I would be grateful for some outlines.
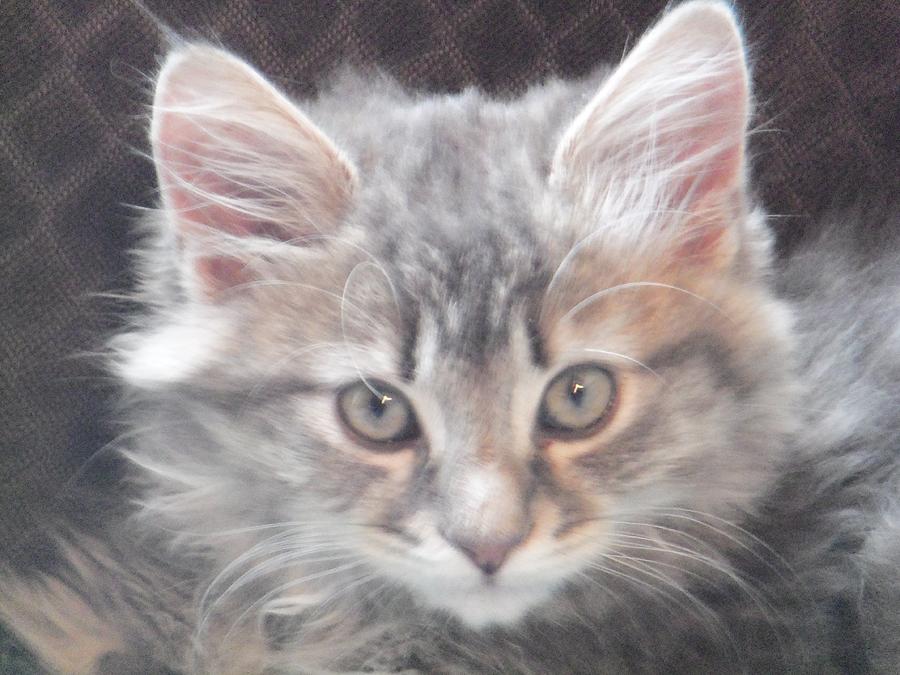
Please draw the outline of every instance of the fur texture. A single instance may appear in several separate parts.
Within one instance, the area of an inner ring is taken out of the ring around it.
[[[744,47],[729,8],[697,0],[667,13],[616,69],[578,82],[547,82],[514,100],[490,100],[477,91],[425,97],[403,91],[389,80],[346,73],[316,99],[296,106],[242,60],[205,45],[183,45],[168,57],[157,80],[151,137],[162,197],[141,256],[143,315],[112,343],[112,368],[122,383],[133,512],[60,536],[60,563],[52,573],[3,578],[1,613],[56,671],[82,673],[127,668],[198,673],[399,671],[446,672],[831,672],[868,668],[888,672],[897,661],[897,468],[900,332],[895,249],[854,244],[847,236],[873,215],[838,221],[784,266],[772,268],[770,234],[748,188],[744,145],[751,107]],[[560,433],[543,422],[553,379],[582,363],[600,367],[612,378],[610,401],[588,433]],[[415,416],[417,433],[391,445],[368,440],[347,425],[339,394],[358,382]]]

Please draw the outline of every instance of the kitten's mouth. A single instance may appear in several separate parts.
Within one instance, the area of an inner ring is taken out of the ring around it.
[[[450,613],[471,628],[479,629],[495,625],[510,625],[518,622],[532,609],[551,597],[555,585],[547,583],[512,583],[500,575],[484,575],[467,583],[451,579],[437,580],[433,579],[413,584],[417,595],[428,607]]]

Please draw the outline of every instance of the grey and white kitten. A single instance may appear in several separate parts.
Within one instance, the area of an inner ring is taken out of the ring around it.
[[[772,269],[770,231],[748,188],[746,139],[751,104],[744,48],[733,14],[723,3],[696,1],[669,11],[614,70],[580,82],[548,82],[513,100],[493,100],[474,90],[447,96],[411,95],[385,79],[347,75],[316,99],[295,105],[244,61],[207,45],[186,45],[169,54],[157,79],[150,138],[163,199],[141,258],[143,317],[113,342],[113,370],[122,382],[128,431],[119,443],[131,466],[135,511],[90,533],[74,529],[58,539],[63,560],[53,573],[2,580],[2,614],[50,667],[61,672],[296,673],[370,671],[577,673],[890,671],[897,666],[898,586],[900,335],[897,261],[888,247],[856,248],[841,222],[783,269]]]

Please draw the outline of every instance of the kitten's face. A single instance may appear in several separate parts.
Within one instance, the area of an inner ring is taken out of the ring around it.
[[[257,480],[270,481],[278,520],[308,519],[328,525],[331,541],[367,561],[380,574],[412,589],[426,605],[447,610],[474,625],[512,622],[583,572],[596,577],[598,564],[616,570],[615,556],[638,537],[659,534],[652,529],[680,508],[729,518],[750,505],[773,476],[779,426],[771,420],[784,384],[773,371],[782,355],[777,326],[770,330],[767,298],[755,288],[623,263],[594,250],[580,260],[569,260],[551,285],[549,280],[567,248],[532,249],[529,265],[515,236],[491,253],[483,253],[483,263],[455,269],[452,244],[406,275],[387,260],[383,263],[398,292],[399,313],[380,269],[371,267],[348,285],[298,282],[333,292],[334,302],[306,299],[333,310],[326,334],[304,340],[287,353],[275,342],[261,361],[278,365],[310,384],[306,391],[275,396],[257,411],[276,430],[272,445],[286,449]],[[260,290],[255,303],[264,308],[249,322],[287,336],[308,314],[280,289]],[[272,380],[271,370],[263,366],[248,382]],[[607,288],[609,292],[577,310],[578,302]],[[317,344],[328,345],[299,356],[289,354]],[[361,260],[350,251],[346,269],[353,269]],[[257,340],[235,351],[261,350]],[[515,255],[517,274],[506,262]]]
[[[727,11],[702,3],[673,13],[644,40],[573,123],[578,90],[546,89],[517,103],[491,104],[472,96],[428,102],[400,101],[375,127],[334,129],[350,160],[243,63],[203,47],[173,57],[160,78],[153,135],[161,183],[181,251],[182,291],[166,312],[169,324],[137,340],[122,371],[137,386],[162,392],[163,408],[190,428],[186,456],[168,457],[207,489],[162,488],[211,525],[295,523],[309,549],[335,552],[334,561],[404,586],[425,605],[449,612],[472,626],[516,622],[566,584],[616,585],[623,556],[693,514],[729,519],[749,507],[771,481],[785,420],[776,411],[785,394],[782,314],[758,280],[755,223],[744,205],[742,158],[747,101],[740,41]],[[645,545],[643,560],[661,556]],[[213,245],[210,232],[229,236]]]

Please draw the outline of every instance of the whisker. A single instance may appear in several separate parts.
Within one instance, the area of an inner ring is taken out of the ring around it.
[[[210,582],[200,600],[200,607],[205,606],[211,593],[219,582],[224,580],[242,565],[261,555],[269,555],[280,550],[291,550],[299,553],[296,548],[299,543],[307,544],[312,540],[308,538],[298,542],[296,530],[274,535],[257,543],[223,568]],[[339,548],[334,544],[329,542],[325,547],[320,541],[316,546],[304,547],[304,553],[311,553],[326,547]],[[322,534],[322,540],[327,542],[331,538],[326,534]],[[279,549],[274,546],[280,544]]]
[[[197,634],[202,634],[211,617],[218,606],[242,587],[272,571],[286,570],[286,563],[301,561],[308,564],[317,563],[325,563],[349,559],[346,554],[312,558],[307,558],[306,553],[292,552],[271,557],[260,565],[255,566],[243,574],[216,597],[214,601],[204,608],[204,602],[200,603],[202,617],[198,625]],[[296,585],[341,571],[343,566],[329,567],[323,571],[314,573],[293,581]],[[358,559],[353,565],[363,564]]]
[[[755,604],[772,628],[779,626],[786,628],[797,638],[798,637],[790,627],[785,617],[759,589],[751,584],[749,580],[739,575],[735,569],[720,563],[713,558],[689,547],[682,546],[663,538],[654,538],[638,535],[616,532],[608,534],[611,539],[618,542],[613,546],[667,554],[693,560],[721,574],[728,579]],[[650,528],[688,538],[709,549],[715,551],[708,543],[690,534],[677,529],[650,523],[636,523],[628,521],[615,521],[615,523]],[[775,631],[782,653],[786,651],[786,646],[779,632]],[[690,570],[685,570],[664,561],[654,561],[660,565],[671,566],[676,569],[681,569],[685,573],[690,574]],[[627,542],[646,542],[644,543],[622,543],[623,538]]]
[[[617,609],[620,609],[628,615],[630,621],[635,628],[637,632],[641,632],[641,626],[630,606],[630,603],[626,602],[620,594],[616,593],[611,589],[592,578],[584,572],[578,572],[577,576],[587,580],[595,585],[597,589],[605,593],[612,598]],[[586,618],[579,615],[587,628],[595,628],[595,623]]]
[[[302,599],[310,597],[305,595],[284,596],[273,600],[267,600],[270,596],[291,588],[296,585],[293,581],[282,585],[269,592],[253,605],[264,601],[265,606],[261,612],[268,614],[293,615],[302,610],[297,608]],[[324,608],[327,604],[347,595],[355,588],[378,578],[376,574],[366,574],[338,588],[316,603],[319,609]]]
[[[644,574],[665,584],[682,595],[706,615],[714,619],[717,623],[721,623],[721,619],[706,605],[700,601],[691,593],[680,584],[669,576],[662,573],[657,570],[647,569],[646,565],[639,566],[631,564],[637,561],[627,555],[619,555],[603,553],[604,559],[612,561],[618,564],[633,570]]]
[[[663,547],[648,546],[636,544],[617,544],[616,547],[652,552],[660,552],[687,558],[704,565],[726,577],[736,585],[742,592],[746,594],[762,613],[770,625],[774,627],[778,625],[783,626],[787,625],[785,618],[765,597],[760,594],[744,579],[728,568],[718,564],[713,560],[701,555],[691,555],[692,552],[678,551]],[[631,557],[632,559],[670,568],[706,582],[711,582],[711,580],[695,572],[664,561]],[[773,619],[773,615],[777,620]]]
[[[629,282],[616,285],[596,292],[580,301],[562,316],[560,323],[570,319],[576,314],[608,294],[630,289],[653,288],[659,288],[683,293],[709,306],[728,320],[733,322],[733,319],[726,314],[723,309],[711,301],[689,290],[669,284],[658,282],[643,281],[639,282]]]
[[[628,526],[642,528],[646,528],[675,535],[687,539],[712,552],[717,552],[716,548],[708,542],[688,532],[656,523],[648,523],[632,521],[610,520],[611,524]],[[656,543],[664,542],[676,546],[682,546],[665,540],[638,535],[630,532],[626,533],[622,532],[614,532],[610,535],[623,536],[642,539]],[[681,547],[687,550],[693,550],[686,547]]]
[[[632,357],[616,352],[593,348],[586,348],[580,351],[584,351],[594,353],[598,353],[623,359],[635,364],[651,373],[655,377],[661,381],[665,381],[664,378],[648,365]]]
[[[703,624],[715,629],[711,632],[721,634],[730,644],[733,652],[736,656],[740,651],[732,633],[722,620],[717,613],[669,576],[655,569],[648,561],[635,559],[627,555],[613,556],[604,553],[604,557],[628,568],[660,581],[683,595],[700,613],[697,617]]]
[[[382,274],[387,282],[392,294],[395,305],[399,314],[400,310],[400,305],[399,296],[394,279],[390,276],[384,263],[376,256],[367,249],[345,237],[326,234],[318,233],[314,235],[308,235],[301,238],[303,242],[315,241],[320,240],[328,241],[332,240],[353,248],[364,254],[369,259],[368,263],[376,267]]]
[[[788,561],[763,540],[740,526],[723,518],[700,511],[690,509],[673,507],[650,507],[666,516],[687,521],[707,528],[725,538],[752,555],[775,573],[784,581],[788,581],[777,567],[750,546],[734,536],[714,526],[699,519],[683,514],[688,513],[708,518],[734,529],[770,554],[794,577],[795,582],[800,579]]]
[[[787,410],[794,410],[800,412],[809,412],[823,414],[833,413],[833,410],[815,408],[793,405],[778,405],[780,406],[751,403],[742,403],[739,402],[732,404],[738,407],[749,408],[758,408],[768,410],[773,410],[781,412]]]
[[[551,292],[562,277],[563,272],[575,259],[584,247],[588,246],[594,238],[609,231],[626,218],[635,219],[658,217],[662,215],[678,215],[684,213],[673,209],[651,209],[643,211],[631,211],[625,216],[621,216],[608,220],[601,226],[594,229],[575,243],[568,251],[554,271],[544,291],[540,305],[539,319],[543,320],[546,310],[546,301]]]
[[[682,603],[669,593],[650,583],[632,576],[628,574],[594,561],[589,564],[588,567],[635,584],[645,589],[653,594],[659,595],[668,600],[678,607],[682,607]]]
[[[268,384],[265,378],[273,374],[281,371],[285,366],[301,356],[312,351],[325,348],[333,348],[336,344],[329,342],[319,342],[309,345],[305,345],[293,350],[266,369],[261,381],[252,388],[248,393],[246,397],[247,401],[253,400]]]
[[[333,535],[334,528],[333,524],[313,521],[284,521],[275,523],[270,523],[223,530],[216,530],[201,532],[160,527],[158,529],[175,534],[201,538],[224,537],[250,533],[273,529],[282,529],[290,527],[299,528],[292,534],[311,534],[320,531],[325,534]]]
[[[350,272],[346,278],[343,291],[341,298],[340,313],[340,317],[342,336],[345,346],[347,343],[346,317],[345,310],[345,304],[347,293],[354,275],[363,266],[368,263],[358,263]],[[352,349],[349,353],[355,369],[360,380],[376,397],[382,395],[367,379],[360,368]]]
[[[275,595],[291,588],[316,580],[340,573],[361,565],[365,563],[361,559],[357,559],[351,562],[308,575],[299,579],[295,579],[280,585],[266,593],[259,599],[251,604],[234,620],[222,639],[222,643],[226,642],[247,616],[260,607],[264,605]]]

